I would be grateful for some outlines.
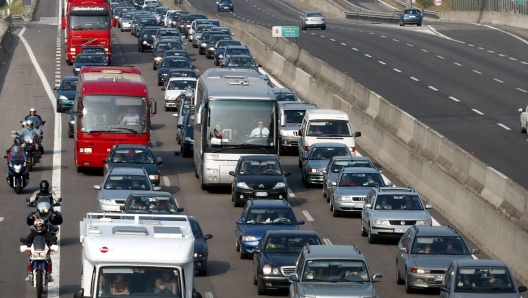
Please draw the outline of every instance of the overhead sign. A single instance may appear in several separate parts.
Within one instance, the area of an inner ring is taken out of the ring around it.
[[[298,37],[299,35],[299,27],[297,26],[273,26],[272,29],[272,37]]]
[[[442,5],[443,3],[443,1],[441,0],[434,0],[434,5],[437,6],[437,7]]]

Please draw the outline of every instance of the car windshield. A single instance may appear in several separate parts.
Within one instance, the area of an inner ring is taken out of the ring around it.
[[[179,268],[164,267],[152,267],[127,265],[121,266],[105,266],[100,268],[97,277],[94,275],[92,283],[95,288],[96,297],[116,297],[116,295],[127,295],[130,291],[133,296],[144,297],[158,296],[167,297],[182,297],[182,282],[183,274]],[[165,279],[171,280],[170,287],[168,287],[171,291],[166,291],[162,284]]]
[[[129,189],[130,190],[150,190],[150,184],[147,180],[147,178],[143,176],[133,175],[110,175],[106,181],[103,189],[109,190],[107,189],[125,190]]]
[[[203,237],[203,234],[200,227],[197,222],[193,221],[189,221],[190,223],[194,238],[199,238]]]
[[[239,174],[246,175],[281,175],[283,174],[279,165],[278,160],[274,159],[265,160],[259,159],[261,160],[253,160],[245,159],[241,166],[240,165]]]
[[[298,124],[303,122],[302,121],[303,119],[306,111],[304,110],[286,110],[285,109],[284,114],[286,117],[286,123]]]
[[[275,96],[276,94],[277,101],[299,101],[294,93],[276,93]]]
[[[184,90],[188,88],[195,88],[196,86],[196,80],[171,80],[168,85],[167,90]]]
[[[308,129],[307,136],[350,136],[350,131],[348,126],[348,122],[342,121],[319,121],[317,122],[310,122]]]
[[[381,187],[385,186],[382,178],[380,174],[376,173],[347,173],[342,175],[338,185],[341,187]]]
[[[344,147],[316,147],[311,150],[311,152],[309,156],[309,160],[329,160],[333,158],[335,156],[349,156],[350,154],[346,148]]]
[[[443,255],[468,255],[469,253],[467,248],[464,242],[461,237],[442,237],[416,237],[412,247],[411,254],[420,254]]]
[[[363,167],[374,168],[373,164],[370,161],[366,160],[338,160],[333,163],[331,168],[331,172],[334,173],[339,173],[339,172],[342,168],[349,167]]]
[[[121,148],[115,150],[111,160],[112,163],[135,163],[150,164],[154,163],[152,154],[150,150],[144,149],[119,149]]]
[[[180,36],[179,31],[177,30],[161,30],[159,31],[158,32],[158,37],[175,36]]]
[[[127,212],[140,213],[146,213],[153,214],[157,213],[166,214],[179,214],[179,213],[175,200],[170,196],[146,195],[138,194],[130,197],[127,201],[125,208]]]
[[[253,59],[251,58],[238,58],[234,57],[236,58],[232,58],[228,60],[227,66],[236,67],[255,67],[256,65]]]
[[[262,247],[262,251],[266,253],[294,253],[298,254],[306,244],[313,245],[320,245],[322,244],[318,237],[314,236],[285,235],[275,235],[268,238]]]
[[[60,86],[59,90],[63,90],[72,91],[76,90],[77,84],[77,79],[73,80],[63,80],[63,81]]]
[[[291,209],[285,208],[269,208],[265,209],[257,208],[253,208],[248,211],[245,221],[246,223],[251,224],[268,224],[279,225],[284,224],[286,225],[297,224],[295,218]]]
[[[103,57],[99,54],[95,54],[93,55],[80,55],[77,57],[75,62],[78,63],[104,63],[104,61]]]
[[[375,205],[374,203],[376,209],[381,209],[381,210],[385,209],[396,210],[424,210],[424,208],[420,198],[416,195],[404,195],[398,194],[394,195],[390,194],[384,195],[379,195],[376,200]],[[385,206],[391,206],[389,207]]]
[[[162,42],[158,42],[156,45],[156,47],[155,51],[157,52],[171,50],[180,50],[181,48],[182,47],[178,45],[180,44],[176,42],[173,43],[167,42],[160,43]]]
[[[129,134],[143,133],[146,129],[146,102],[144,98],[138,97],[117,96],[97,95],[91,95],[83,97],[82,106],[81,123],[82,124],[81,131],[85,133],[98,132],[123,133],[131,133]]]
[[[366,263],[362,260],[332,259],[323,259],[321,260],[307,260],[304,267],[302,275],[302,281],[306,282],[370,282],[369,274]]]
[[[179,59],[167,58],[163,60],[162,67],[175,68],[177,68],[188,67],[188,63],[187,60]]]
[[[503,267],[482,267],[472,266],[464,267],[459,267],[456,273],[455,283],[456,282],[454,291],[457,292],[484,293],[514,293],[517,291],[513,286],[514,284],[507,268]]]
[[[153,38],[155,35],[157,31],[156,29],[147,29],[149,30],[144,30],[143,33],[142,37],[145,38]]]
[[[202,26],[198,26],[196,30],[196,33],[201,33],[203,32],[210,31],[213,26],[211,25],[200,25]]]
[[[165,56],[175,56],[186,57],[184,58],[189,59],[189,55],[188,52],[179,50],[169,50],[165,52]]]

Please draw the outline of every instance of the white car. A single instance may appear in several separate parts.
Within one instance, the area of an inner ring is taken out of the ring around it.
[[[521,108],[517,111],[521,112],[520,119],[521,133],[526,133],[528,128],[528,106],[525,108]]]
[[[174,109],[178,106],[176,100],[180,95],[185,93],[186,89],[191,88],[196,88],[196,84],[197,80],[196,78],[186,77],[176,77],[170,78],[166,85],[160,89],[166,93],[164,93],[165,111],[167,111],[170,109]]]

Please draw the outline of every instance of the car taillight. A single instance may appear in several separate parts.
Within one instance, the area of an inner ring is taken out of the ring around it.
[[[320,19],[324,21],[326,19],[324,17]]]
[[[309,21],[309,18],[304,19],[307,21]]]

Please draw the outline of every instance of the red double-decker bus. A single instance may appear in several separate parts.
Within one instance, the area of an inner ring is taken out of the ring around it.
[[[109,65],[112,57],[111,42],[111,29],[114,23],[111,17],[111,12],[109,4],[107,0],[67,0],[65,15],[62,18],[62,28],[65,32],[66,42],[65,46],[66,56],[66,62],[71,65],[81,50],[84,45],[96,45],[104,47],[108,56]]]
[[[126,66],[118,67],[102,66],[100,67],[82,67],[78,76],[78,83],[75,103],[72,110],[75,115],[74,132],[74,158],[78,173],[82,172],[84,168],[104,168],[103,161],[114,144],[127,144],[150,145],[150,116],[156,113],[156,102],[148,97],[147,86],[138,68]]]

